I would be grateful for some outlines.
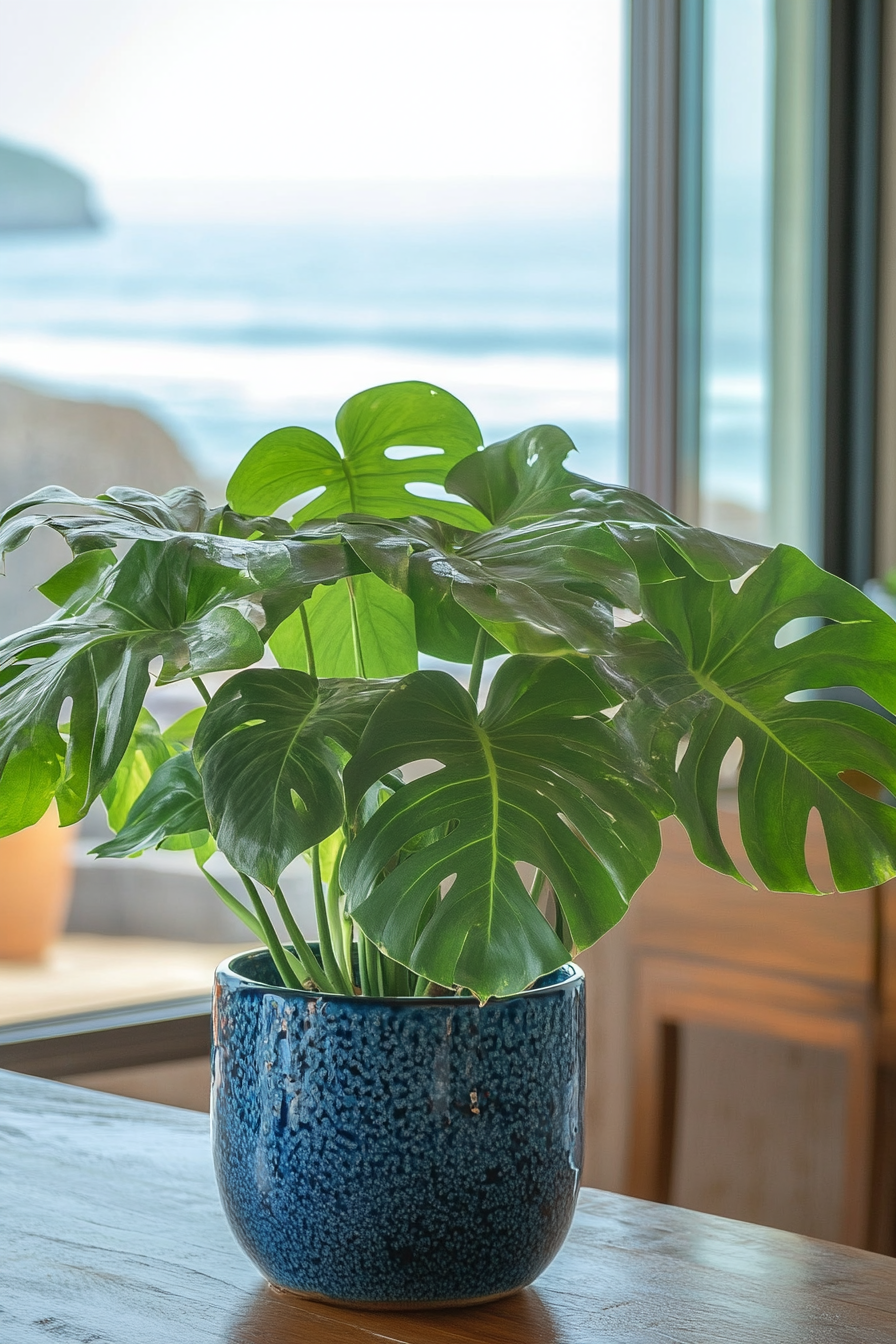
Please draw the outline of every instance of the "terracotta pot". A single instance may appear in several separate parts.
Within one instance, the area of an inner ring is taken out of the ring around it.
[[[73,869],[69,853],[72,830],[59,828],[56,810],[53,806],[39,822],[23,831],[0,839],[0,960],[39,960],[64,927],[72,892]]]

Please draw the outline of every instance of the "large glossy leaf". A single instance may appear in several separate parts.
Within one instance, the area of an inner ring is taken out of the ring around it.
[[[203,848],[209,838],[209,823],[204,801],[202,785],[190,751],[178,753],[159,764],[129,809],[125,822],[114,838],[98,846],[91,852],[100,857],[134,857],[151,847]]]
[[[106,570],[115,561],[112,549],[118,542],[150,541],[188,547],[195,560],[204,557],[213,566],[244,571],[261,617],[256,623],[264,640],[320,585],[365,572],[365,565],[336,536],[311,542],[296,538],[290,526],[281,519],[239,515],[227,507],[211,511],[198,491],[185,490],[158,497],[119,486],[92,500],[55,486],[44,489],[8,508],[0,533],[0,556],[22,544],[36,527],[46,526],[60,533],[75,553],[75,559],[42,585],[40,590],[70,615],[80,613],[101,588]],[[85,511],[27,515],[24,510],[35,503],[47,506],[60,503],[82,507]]]
[[[61,615],[75,615],[86,607],[98,592],[109,570],[116,563],[112,549],[96,549],[79,554],[38,587],[38,591],[61,608]]]
[[[549,654],[606,650],[614,628],[613,606],[627,607],[638,601],[638,583],[626,553],[602,525],[560,514],[554,518],[517,527],[497,527],[483,533],[468,532],[419,516],[399,521],[346,517],[334,525],[365,565],[386,582],[411,597],[414,604],[418,645],[423,652],[454,661],[470,661],[480,626],[494,637],[487,653],[507,651]]]
[[[315,662],[316,675],[324,677],[362,677],[379,678],[403,675],[417,669],[417,643],[413,603],[408,597],[369,572],[327,587],[320,586],[303,606]],[[270,646],[280,666],[310,672],[302,612],[298,610],[279,626],[270,639]]]
[[[562,430],[543,425],[466,457],[450,472],[451,488],[463,493],[495,522],[492,528],[478,533],[422,517],[394,520],[346,515],[335,524],[302,529],[301,536],[342,536],[371,571],[414,601],[418,644],[423,652],[455,661],[469,661],[480,626],[496,641],[488,649],[545,654],[601,653],[613,643],[614,608],[639,610],[641,584],[675,580],[677,570],[667,557],[684,556],[698,572],[711,579],[738,577],[765,558],[768,549],[686,525],[639,494],[614,486],[601,486],[567,470],[563,462],[574,446]]]
[[[323,492],[297,512],[294,524],[317,518],[334,518],[346,512],[364,512],[386,517],[402,517],[421,507],[431,516],[474,529],[485,524],[479,513],[466,504],[439,499],[423,501],[408,489],[414,482],[441,486],[450,467],[482,443],[481,433],[469,409],[444,390],[424,382],[402,382],[375,387],[350,398],[337,413],[336,426],[342,452],[320,435],[308,429],[285,428],[264,436],[243,459],[227,486],[228,499],[237,511],[269,513],[309,491],[323,487]],[[388,457],[389,450],[403,448],[435,451]]]
[[[446,479],[446,488],[468,500],[494,524],[534,521],[576,507],[579,493],[584,490],[592,494],[594,507],[603,507],[604,516],[656,523],[678,524],[680,520],[644,496],[619,486],[603,486],[568,469],[565,464],[577,450],[575,444],[566,432],[554,425],[539,425],[473,453],[454,466]]]
[[[0,558],[22,545],[36,527],[47,526],[60,533],[76,553],[115,545],[118,540],[167,540],[186,533],[196,538],[218,538],[207,542],[210,556],[216,554],[222,564],[232,548],[240,555],[239,547],[230,548],[226,542],[250,539],[275,540],[293,533],[285,519],[238,515],[227,506],[211,509],[199,490],[183,487],[159,496],[132,487],[116,486],[96,497],[83,497],[61,486],[51,484],[9,505],[0,515]],[[41,508],[49,511],[29,515],[30,508]],[[53,506],[64,506],[62,512]]]
[[[5,834],[43,815],[55,791],[63,825],[78,819],[113,778],[127,748],[149,683],[149,663],[161,657],[160,681],[172,681],[217,670],[246,666],[259,659],[264,649],[252,618],[258,581],[247,573],[213,564],[186,539],[164,545],[136,542],[121,562],[110,569],[90,605],[73,617],[53,619],[0,641],[0,826]],[[64,703],[71,700],[69,725],[64,735],[58,726]]]
[[[896,623],[848,584],[822,571],[798,551],[780,545],[735,593],[729,583],[709,583],[680,562],[678,580],[644,588],[643,609],[652,627],[637,624],[620,633],[618,655],[601,663],[627,700],[615,723],[651,758],[653,774],[671,795],[701,861],[736,876],[738,872],[720,836],[717,809],[720,764],[731,746],[739,740],[743,750],[738,789],[740,826],[748,857],[762,880],[773,890],[816,892],[804,858],[809,811],[817,808],[825,830],[835,882],[841,891],[875,885],[896,874],[896,809],[856,791],[840,777],[845,770],[860,770],[896,793],[896,726],[857,704],[799,695],[830,687],[856,686],[889,710],[896,710]],[[829,622],[803,637],[778,647],[777,636],[784,627],[803,617]]]
[[[0,559],[23,544],[37,527],[48,527],[62,536],[75,554],[75,560],[41,586],[42,593],[72,611],[72,600],[91,596],[90,582],[102,577],[102,569],[114,560],[112,550],[120,541],[188,542],[194,555],[202,555],[215,564],[244,571],[254,579],[262,604],[271,614],[271,628],[295,607],[294,594],[303,590],[307,597],[316,583],[327,583],[359,571],[359,564],[337,543],[312,545],[296,540],[292,527],[282,519],[240,515],[226,507],[210,511],[199,491],[183,489],[161,497],[119,486],[96,498],[80,497],[61,487],[49,486],[7,508],[0,521]],[[29,514],[24,511],[33,505],[51,506],[66,505],[66,511]]]
[[[156,769],[174,754],[174,750],[166,741],[157,722],[146,709],[141,708],[129,743],[110,783],[103,791],[102,796],[111,830],[118,832],[124,827],[131,808],[148,784]]]
[[[656,816],[669,809],[666,800],[638,775],[637,760],[597,710],[607,702],[586,670],[570,661],[514,657],[498,670],[482,715],[466,691],[443,672],[418,672],[402,680],[375,712],[345,773],[347,801],[352,810],[383,774],[420,759],[435,758],[444,768],[405,785],[384,803],[351,842],[340,873],[350,912],[367,935],[392,957],[433,981],[469,987],[479,998],[516,992],[565,960],[568,954],[531,898],[517,871],[516,862],[531,863],[549,876],[576,945],[585,948],[620,919],[631,895],[655,865],[660,843]],[[382,877],[403,849],[431,828],[439,828],[442,839],[415,851]],[[451,878],[454,882],[428,918],[432,893]]]
[[[666,567],[657,534],[688,559],[691,566],[708,578],[738,577],[766,557],[769,548],[687,525],[642,494],[620,486],[600,484],[569,470],[565,464],[576,449],[566,432],[554,426],[537,426],[471,455],[451,469],[445,487],[473,503],[494,524],[505,529],[521,527],[561,513],[585,523],[605,523],[636,566],[639,577],[646,583],[674,577],[675,571]]]
[[[234,675],[213,697],[197,732],[193,752],[202,780],[212,831],[219,847],[234,866],[273,890],[286,866],[304,850],[330,836],[342,822],[344,811],[341,775],[342,754],[354,747],[372,710],[391,683],[318,680],[302,672],[283,669],[258,669]]]

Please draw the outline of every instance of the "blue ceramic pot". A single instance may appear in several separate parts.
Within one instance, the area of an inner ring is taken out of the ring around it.
[[[281,987],[267,951],[234,956],[215,973],[212,1120],[216,1171],[223,1203],[235,1235],[271,1284],[306,1296],[357,1306],[421,1307],[483,1301],[509,1294],[532,1282],[556,1255],[570,1227],[580,1181],[584,1082],[584,979],[572,963],[517,996],[480,1005],[470,998],[376,999],[314,994]]]

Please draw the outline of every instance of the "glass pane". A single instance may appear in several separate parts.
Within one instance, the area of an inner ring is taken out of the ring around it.
[[[826,8],[791,0],[712,0],[706,5],[704,183],[703,348],[700,469],[700,520],[709,526],[771,544],[784,540],[820,557],[822,386],[824,325]]]
[[[417,376],[442,384],[469,403],[488,442],[544,420],[564,425],[581,449],[580,468],[606,480],[623,479],[619,403],[622,0],[363,0],[310,5],[194,0],[35,0],[0,10],[0,129],[4,143],[27,151],[0,171],[0,476],[3,504],[52,479],[87,494],[124,481],[159,491],[194,480],[218,501],[232,467],[260,435],[293,422],[330,434],[336,407],[360,387]],[[74,893],[65,935],[40,967],[0,966],[0,1021],[29,1001],[36,1016],[205,989],[223,945],[252,941],[198,875],[190,855],[160,851],[136,860],[92,860],[88,852],[104,835],[103,810],[96,807],[72,839]],[[67,558],[57,539],[41,537],[11,557],[0,593],[0,635],[51,614],[35,586]],[[304,931],[314,932],[309,873],[300,860],[285,885]],[[191,688],[151,692],[149,707],[163,727],[196,702]],[[84,175],[88,196],[56,170],[36,168],[35,153]],[[47,198],[28,187],[38,169],[48,175]],[[12,896],[0,847],[0,902]],[[10,906],[0,904],[0,930],[11,927]]]
[[[765,0],[711,0],[706,6],[705,62],[703,345],[700,478],[700,522],[709,527],[758,540],[766,539],[769,504],[768,443],[769,405],[769,209],[771,165],[769,128],[770,74],[769,6]]]

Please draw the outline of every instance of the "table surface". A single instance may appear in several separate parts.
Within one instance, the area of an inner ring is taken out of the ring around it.
[[[583,1190],[571,1235],[555,1261],[533,1287],[497,1303],[462,1310],[404,1313],[352,1311],[288,1298],[269,1289],[235,1243],[219,1206],[211,1164],[206,1117],[0,1071],[0,1342],[14,1344],[61,1340],[84,1344],[334,1344],[491,1344],[591,1344],[598,1339],[630,1344],[879,1344],[896,1342],[896,1260],[786,1233],[594,1190]]]

